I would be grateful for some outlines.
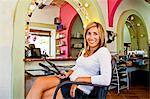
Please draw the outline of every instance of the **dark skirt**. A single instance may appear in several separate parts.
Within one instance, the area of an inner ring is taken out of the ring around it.
[[[86,94],[81,90],[77,88],[75,92],[75,97],[73,98],[70,96],[70,92],[71,86],[73,84],[66,84],[68,85],[64,85],[61,87],[61,91],[64,98],[65,99],[86,99],[88,95]],[[68,78],[64,78],[66,79],[61,79],[60,83],[64,82],[65,81],[70,81],[70,79]]]

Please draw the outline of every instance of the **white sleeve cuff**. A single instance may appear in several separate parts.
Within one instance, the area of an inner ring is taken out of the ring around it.
[[[110,85],[111,79],[107,79],[107,76],[104,80],[104,78],[102,79],[101,75],[96,75],[98,76],[92,76],[91,78],[91,82],[92,84],[105,85],[107,86]]]

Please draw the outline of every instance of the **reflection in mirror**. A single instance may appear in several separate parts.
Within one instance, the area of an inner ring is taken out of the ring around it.
[[[26,21],[26,32],[25,36],[26,42],[25,41],[27,50],[30,49],[29,46],[30,44],[34,44],[35,46],[35,48],[40,48],[41,50],[41,55],[46,54],[47,56],[54,57],[68,58],[69,57],[77,57],[78,54],[83,47],[83,24],[81,19],[79,15],[75,9],[68,3],[64,0],[50,0],[52,1],[46,0],[33,0],[30,5]],[[66,13],[70,12],[70,14],[69,15]],[[31,55],[27,55],[28,57]]]
[[[39,48],[41,52],[39,53],[42,55],[50,56],[50,46],[51,32],[49,31],[40,30],[30,29],[30,31],[28,37],[26,37],[26,47],[28,47],[28,50],[32,50],[31,51],[35,49],[36,48]],[[31,53],[26,53],[26,57],[33,57],[33,54],[29,55],[27,55]],[[29,46],[32,45],[34,44],[35,48],[32,48]],[[37,57],[35,56],[34,56],[35,58]]]
[[[50,56],[54,57],[56,56],[55,45],[56,26],[54,23],[54,18],[59,16],[59,7],[55,6],[52,6],[50,3],[53,1],[45,0],[32,0],[32,1],[29,7],[28,14],[26,20],[26,32],[25,36],[26,42],[25,41],[26,50],[29,50],[29,46],[30,44],[34,44],[36,48],[40,48],[41,52],[42,55],[46,54],[46,56]],[[25,56],[29,56],[31,55],[27,55]],[[54,12],[53,13],[53,14],[50,13]],[[32,58],[32,55],[31,56]]]

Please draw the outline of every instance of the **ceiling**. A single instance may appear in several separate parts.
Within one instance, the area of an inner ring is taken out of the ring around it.
[[[65,0],[53,0],[50,5],[55,6],[61,7],[62,6],[67,3]]]

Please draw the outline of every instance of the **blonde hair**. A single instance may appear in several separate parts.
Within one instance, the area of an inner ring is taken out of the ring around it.
[[[86,37],[87,31],[93,27],[97,27],[98,31],[100,35],[100,37],[99,48],[105,46],[106,44],[105,43],[105,39],[104,30],[101,24],[96,22],[92,22],[88,24],[85,29],[84,34],[84,45],[85,53],[88,49],[89,51],[89,46],[87,42]]]

